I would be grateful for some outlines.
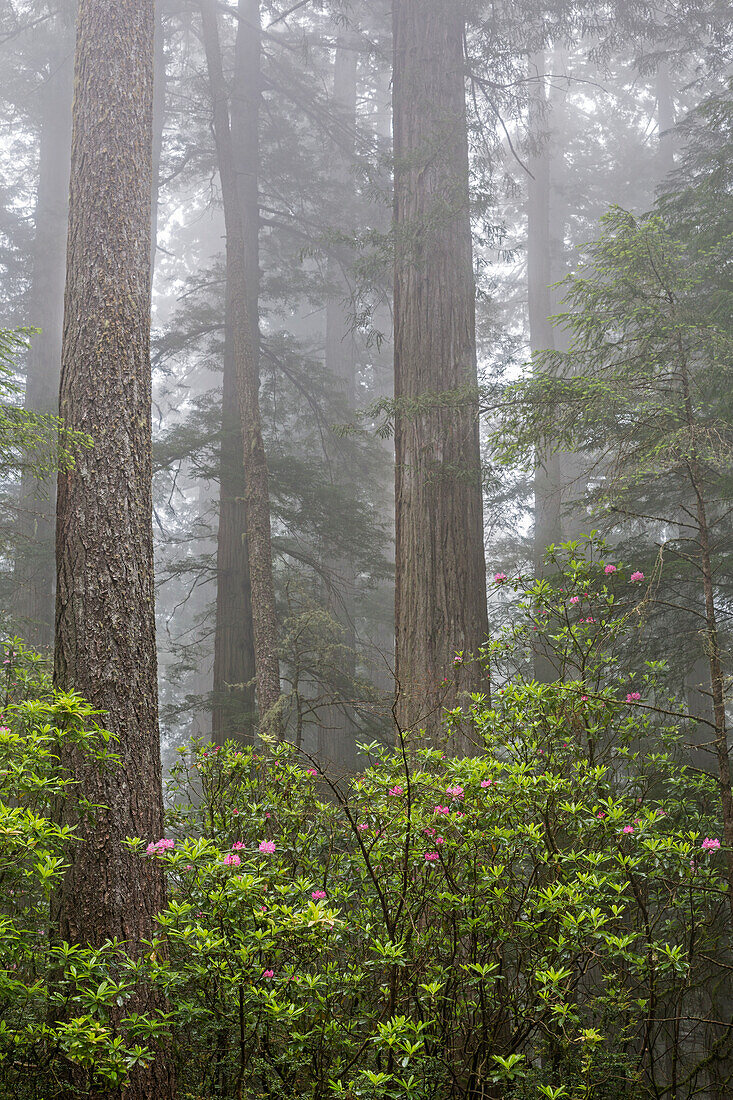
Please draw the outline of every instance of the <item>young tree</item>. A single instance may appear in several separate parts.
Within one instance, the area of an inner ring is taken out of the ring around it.
[[[150,0],[81,0],[78,9],[67,266],[60,396],[60,412],[69,428],[88,432],[95,445],[81,455],[74,469],[59,475],[57,506],[57,592],[54,679],[59,689],[78,691],[105,714],[104,722],[116,739],[122,766],[101,771],[67,751],[65,764],[75,772],[83,795],[94,807],[70,853],[70,866],[53,908],[60,937],[73,943],[100,944],[116,936],[134,957],[155,931],[154,917],[164,903],[164,878],[157,860],[143,860],[126,846],[126,837],[160,838],[163,818],[157,703],[151,504],[150,262],[154,3]],[[162,1052],[148,1069],[138,1071],[126,1095],[133,1100],[160,1100],[173,1095],[172,1069]],[[151,1011],[158,1005],[149,987],[140,986],[124,1010]]]
[[[717,268],[729,264],[730,234],[711,248],[696,248],[695,233],[685,242],[674,235],[674,211],[666,219],[656,213],[637,218],[615,207],[603,219],[603,235],[587,248],[581,268],[564,282],[569,310],[560,317],[572,335],[568,352],[547,352],[538,358],[534,377],[510,391],[503,428],[510,452],[523,451],[531,438],[573,447],[588,455],[597,473],[597,502],[618,518],[656,524],[663,545],[669,543],[697,582],[688,582],[688,607],[681,607],[679,590],[669,607],[698,619],[700,647],[707,661],[713,717],[710,742],[716,757],[733,908],[733,807],[725,698],[725,680],[718,594],[731,500],[730,466],[733,461],[733,422],[730,415],[731,335],[729,312],[721,311],[715,290]]]
[[[416,0],[396,0],[393,7],[394,69],[393,79],[395,285],[394,289],[396,501],[396,673],[399,693],[398,717],[402,727],[423,726],[430,738],[440,736],[440,704],[456,706],[463,691],[486,689],[487,681],[478,663],[453,664],[456,653],[476,654],[488,632],[477,399],[474,287],[470,222],[463,47],[464,21],[460,5],[448,0],[425,5]]]
[[[227,293],[230,301],[231,333],[243,443],[247,537],[255,658],[257,698],[260,720],[263,724],[280,698],[278,643],[273,580],[268,471],[263,441],[259,399],[259,378],[255,348],[255,321],[247,278],[248,262],[247,238],[238,181],[226,84],[223,75],[216,10],[211,0],[202,0],[201,9],[203,37],[213,105],[214,131],[222,193],[226,234]]]

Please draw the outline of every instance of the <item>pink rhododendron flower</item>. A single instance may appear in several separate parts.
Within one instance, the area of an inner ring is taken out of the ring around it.
[[[232,866],[236,866],[240,865],[241,861],[240,857],[236,854],[230,853],[224,857],[223,862],[228,865]]]
[[[607,575],[611,575],[617,571],[617,566],[608,564],[610,565],[605,565],[604,572]]]
[[[606,813],[602,811],[598,811],[597,816],[600,820],[606,817],[607,815]]]
[[[365,823],[361,823],[357,825],[357,829],[361,831],[367,830],[368,826],[369,825]]]
[[[447,788],[446,793],[450,795],[455,799],[464,799],[464,789],[460,786],[456,786]]]
[[[580,598],[577,596],[573,596],[571,597],[570,598],[569,603],[573,605],[578,603]]]
[[[447,815],[450,813],[450,808],[447,806],[436,805],[433,812],[436,814],[440,814]]]
[[[311,893],[312,899],[316,901],[321,900],[326,898],[326,892],[322,890],[316,890]]]
[[[456,655],[453,660],[454,665],[458,666],[463,664],[463,659],[460,655]]]
[[[175,841],[171,839],[162,838],[156,842],[152,842],[147,846],[146,851],[149,854],[166,851],[174,848]]]
[[[270,979],[274,977],[274,970],[268,969],[263,971],[262,977],[266,979]]]
[[[404,792],[402,786],[397,785],[387,791],[390,796],[401,796]]]
[[[259,843],[259,851],[266,854],[273,854],[275,851],[275,841],[264,840]]]
[[[640,571],[636,571],[631,574],[630,579],[633,582],[639,582],[644,580],[644,573]]]
[[[631,825],[625,825],[622,831],[625,834],[632,834],[634,831],[634,827]]]
[[[494,579],[495,583],[502,583],[508,579],[506,574],[502,572],[498,572],[494,574]]]
[[[720,848],[720,840],[716,838],[712,838],[706,837],[702,842],[701,846],[703,850],[716,850]]]
[[[424,857],[425,861],[430,862],[436,862],[439,858],[439,854],[436,852],[425,852]]]
[[[314,768],[310,768],[306,770],[306,774],[310,777],[316,777],[318,773],[316,769]]]
[[[241,841],[235,841],[232,846],[232,850],[240,850],[244,848],[245,844]]]
[[[642,695],[638,692],[627,693],[626,700],[627,704],[628,703],[640,700]]]
[[[444,839],[442,836],[438,836],[435,841],[436,845],[440,845],[444,843]]]
[[[486,780],[482,780],[480,785],[482,788],[486,788],[492,785],[492,780],[490,779],[484,779]]]
[[[581,695],[581,700],[582,702],[586,702],[589,701],[589,697],[586,695]]]

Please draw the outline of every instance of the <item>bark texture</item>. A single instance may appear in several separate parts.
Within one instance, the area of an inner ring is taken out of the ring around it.
[[[39,175],[36,205],[32,277],[26,322],[42,330],[33,339],[28,357],[25,406],[34,412],[53,413],[57,412],[61,358],[71,139],[71,109],[73,78],[73,22],[62,14],[56,18],[57,47],[53,52],[44,84],[39,154]],[[18,550],[15,564],[13,610],[19,630],[30,644],[39,649],[51,648],[53,641],[55,566],[54,561],[55,479],[40,484],[31,472],[22,475],[18,519]]]
[[[245,224],[237,174],[227,92],[223,74],[216,11],[213,0],[202,0],[201,7],[203,37],[213,104],[214,131],[225,218],[227,291],[231,305],[231,333],[236,385],[243,440],[246,518],[256,675],[256,688],[260,724],[278,725],[274,712],[280,695],[279,665],[272,560],[268,473],[262,431],[259,401],[259,384],[253,322],[250,316],[251,303],[247,280],[247,254]]]
[[[217,544],[217,598],[214,655],[212,724],[214,738],[221,744],[230,736],[249,742],[253,738],[255,697],[254,682],[256,673],[245,499],[246,483],[243,461],[243,437],[237,397],[234,328],[234,303],[227,284],[220,462],[220,496]],[[253,340],[254,373],[259,374],[259,342],[258,319],[259,275],[258,129],[260,93],[260,54],[259,5],[257,0],[239,0],[231,116],[231,142],[244,239],[246,288]]]
[[[100,772],[68,757],[66,763],[76,771],[85,798],[104,807],[81,832],[84,842],[72,848],[70,868],[53,907],[60,936],[69,940],[93,945],[118,936],[134,955],[155,930],[154,917],[166,900],[161,863],[130,854],[123,843],[128,835],[158,840],[163,828],[155,643],[151,488],[150,273],[153,46],[153,0],[80,0],[78,11],[67,266],[59,411],[71,428],[90,433],[95,446],[82,454],[75,470],[59,476],[57,510],[57,579],[55,681],[59,688],[76,690],[106,712],[105,724],[116,737],[122,766]],[[125,1095],[132,1100],[162,1100],[173,1095],[172,1069],[161,1051],[150,1069],[138,1072]],[[158,1007],[151,991],[141,986],[124,1010],[148,1011]]]
[[[479,439],[476,387],[475,310],[469,206],[462,14],[454,0],[439,0],[426,6],[418,0],[395,0],[393,11],[394,54],[395,258],[396,637],[397,713],[401,726],[424,728],[429,738],[439,738],[441,705],[455,706],[465,690],[487,690],[488,680],[476,662],[453,667],[456,650],[475,655],[488,634]]]

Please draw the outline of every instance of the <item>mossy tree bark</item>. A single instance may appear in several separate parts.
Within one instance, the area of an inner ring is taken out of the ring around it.
[[[455,706],[467,691],[488,689],[486,674],[475,661],[453,667],[456,650],[474,656],[488,635],[475,341],[475,291],[472,266],[463,47],[464,23],[460,4],[445,0],[426,5],[418,0],[395,0],[393,11],[394,55],[393,94],[395,179],[394,184],[395,267],[396,629],[396,671],[399,695],[397,715],[402,727],[421,726],[432,740],[440,736],[441,706]]]
[[[57,589],[54,676],[58,688],[78,690],[105,713],[104,723],[116,738],[122,766],[102,770],[84,766],[70,753],[64,762],[75,771],[83,796],[100,808],[79,829],[82,842],[71,849],[70,867],[52,908],[60,936],[73,942],[98,944],[117,936],[134,956],[155,932],[154,916],[166,903],[162,864],[130,853],[125,837],[160,838],[163,828],[153,584],[150,333],[150,258],[154,0],[80,0],[78,11],[66,285],[59,411],[70,428],[90,434],[95,446],[82,453],[75,469],[59,475],[57,503]],[[125,1095],[131,1100],[162,1100],[173,1095],[173,1072],[165,1052],[161,1050],[149,1069],[138,1071]],[[123,1011],[153,1011],[159,1003],[150,989],[141,985]]]

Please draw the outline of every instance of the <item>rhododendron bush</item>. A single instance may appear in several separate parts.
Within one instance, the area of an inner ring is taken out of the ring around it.
[[[599,1098],[655,1097],[656,1066],[674,1064],[681,1098],[714,1084],[730,1035],[723,1013],[729,921],[716,785],[707,774],[686,767],[689,722],[664,690],[664,667],[649,661],[631,675],[618,659],[637,615],[641,581],[627,570],[579,556],[543,582],[496,581],[519,595],[513,622],[482,654],[495,684],[491,700],[476,695],[469,706],[446,717],[446,748],[426,747],[402,732],[395,748],[365,745],[361,775],[330,776],[289,744],[212,745],[200,740],[180,751],[169,779],[166,836],[132,839],[141,860],[163,860],[169,875],[169,906],[159,915],[160,939],[142,959],[118,971],[113,995],[123,1004],[131,981],[154,981],[166,994],[168,1013],[157,1021],[129,1020],[120,1033],[130,1052],[136,1037],[149,1057],[157,1030],[166,1027],[177,1059],[180,1097],[367,1098]],[[45,915],[41,905],[23,918],[33,952],[16,956],[16,981],[38,982],[36,1023],[41,1047],[46,956],[38,945]],[[563,671],[555,683],[539,685],[527,672],[539,639]],[[460,760],[449,755],[450,730],[458,722],[476,744],[475,754]],[[85,1002],[90,1026],[109,1027],[109,1002]],[[9,1031],[1,1031],[5,1058],[15,1058]]]

